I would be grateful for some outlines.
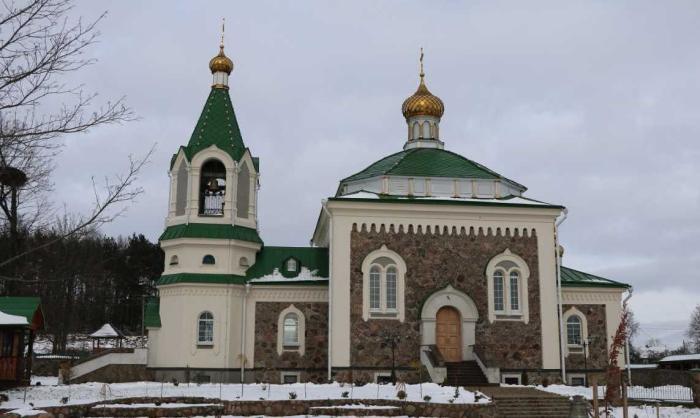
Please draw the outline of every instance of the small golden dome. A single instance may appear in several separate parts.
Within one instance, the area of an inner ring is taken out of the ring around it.
[[[226,72],[228,75],[232,72],[234,65],[231,59],[228,58],[224,53],[223,43],[220,47],[219,54],[210,60],[209,67],[212,73],[221,72]]]
[[[444,114],[444,105],[441,99],[430,92],[424,82],[424,75],[421,71],[420,78],[420,83],[418,88],[415,93],[404,101],[402,107],[402,113],[406,119],[416,116],[433,116],[439,118]]]

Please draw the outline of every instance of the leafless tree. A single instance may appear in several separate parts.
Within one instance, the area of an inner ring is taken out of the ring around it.
[[[54,158],[61,148],[60,138],[66,135],[84,132],[99,126],[134,120],[133,112],[125,106],[123,98],[101,104],[96,104],[97,93],[87,93],[82,85],[68,85],[64,80],[66,75],[79,70],[95,62],[86,56],[89,47],[95,43],[98,35],[97,26],[105,14],[88,23],[71,16],[73,0],[32,0],[18,1],[7,0],[0,2],[0,215],[11,238],[17,241],[20,229],[30,230],[55,218],[48,197],[52,189],[51,177]],[[71,235],[89,227],[110,221],[116,215],[108,213],[108,208],[131,200],[142,192],[134,183],[140,170],[149,158],[132,159],[127,173],[99,185],[95,181],[95,205],[91,214],[80,217]],[[17,246],[11,257],[0,261],[0,268],[26,253]],[[13,173],[23,175],[23,182],[5,181]]]
[[[691,320],[687,331],[687,335],[691,340],[695,352],[700,354],[700,305],[697,305],[693,311],[691,315]]]

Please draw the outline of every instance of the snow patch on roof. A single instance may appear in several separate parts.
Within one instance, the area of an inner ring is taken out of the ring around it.
[[[420,197],[392,195],[383,196],[376,193],[365,191],[360,191],[336,197],[335,199],[387,199],[396,200],[419,201],[448,201],[453,202],[476,203],[508,204],[519,205],[548,206],[558,206],[553,204],[516,196],[504,198],[470,198],[454,197],[436,196]]]
[[[283,276],[280,272],[278,268],[275,268],[272,274],[267,275],[257,278],[251,279],[250,282],[252,283],[271,282],[287,282],[310,281],[325,281],[329,279],[326,277],[321,277],[317,276],[318,270],[314,270],[312,271],[307,268],[302,266],[300,273],[296,277],[288,278]]]
[[[123,337],[123,335],[118,331],[110,324],[106,323],[99,329],[91,334],[90,333],[90,337],[97,338],[112,338]]]
[[[0,325],[27,325],[29,324],[26,317],[22,316],[8,314],[4,312],[0,311]]]
[[[696,353],[698,354],[675,355],[669,356],[663,358],[658,362],[663,362],[684,361],[691,361],[695,360],[700,361],[700,353]]]

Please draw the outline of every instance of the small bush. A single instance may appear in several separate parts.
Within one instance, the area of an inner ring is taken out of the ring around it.
[[[289,394],[288,395],[290,400],[297,399],[297,395],[296,392],[289,392]]]
[[[401,400],[402,400],[406,399],[407,395],[405,391],[403,390],[399,390],[397,393],[397,398]]]
[[[423,398],[423,400],[426,402],[430,402],[432,398],[430,397],[432,396],[426,395]]]
[[[261,387],[262,392],[263,391],[267,390],[267,387],[264,383]]]
[[[349,392],[347,391],[345,391],[341,393],[341,397],[344,398],[348,398],[349,396]]]
[[[459,386],[455,387],[455,389],[454,398],[458,398],[459,396]]]

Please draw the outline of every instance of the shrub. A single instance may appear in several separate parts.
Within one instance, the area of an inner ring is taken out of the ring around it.
[[[343,391],[341,395],[342,397],[343,398],[347,398],[349,397],[349,393],[348,391],[344,391],[344,393]]]
[[[426,402],[430,402],[431,398],[432,400],[431,396],[427,395],[426,394],[423,398],[424,401]]]
[[[289,396],[288,394],[290,400],[292,400],[297,398],[297,396],[296,392],[289,392]]]
[[[407,395],[405,391],[403,390],[399,390],[397,393],[397,398],[401,400],[402,400],[406,399]]]
[[[458,398],[459,396],[459,386],[456,386],[455,389],[454,398]]]

